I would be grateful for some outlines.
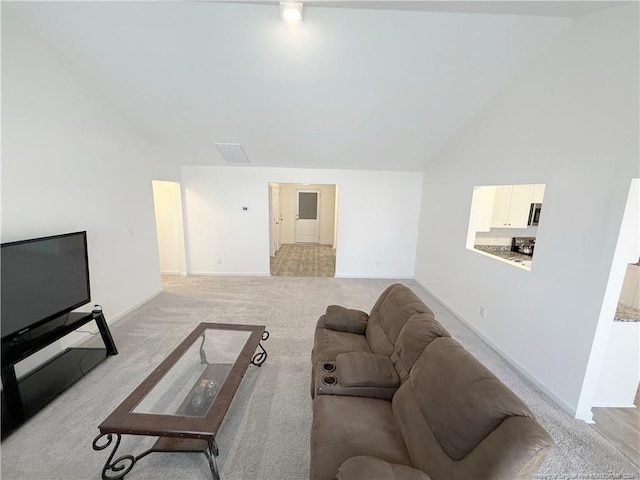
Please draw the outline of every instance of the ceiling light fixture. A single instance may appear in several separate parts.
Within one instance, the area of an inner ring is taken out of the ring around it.
[[[303,2],[290,2],[286,1],[284,2],[280,2],[280,14],[282,20],[288,23],[297,23],[303,20]]]

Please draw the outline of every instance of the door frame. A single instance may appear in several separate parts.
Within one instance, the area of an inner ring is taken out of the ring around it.
[[[270,250],[270,257],[274,257],[277,252],[280,248],[282,244],[281,237],[281,226],[283,218],[282,217],[280,203],[280,188],[279,184],[271,183],[269,185],[269,213],[270,217],[269,224]],[[278,202],[273,201],[277,195]]]

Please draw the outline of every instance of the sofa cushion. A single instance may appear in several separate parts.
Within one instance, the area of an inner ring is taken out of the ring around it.
[[[447,478],[443,473],[450,467],[453,461],[446,453],[433,433],[422,412],[421,405],[421,400],[416,394],[411,386],[410,380],[406,380],[396,392],[392,400],[393,410],[399,429],[402,434],[411,459],[411,465],[425,472],[435,479]]]
[[[425,472],[435,479],[497,479],[532,478],[554,442],[534,419],[528,408],[502,383],[454,340],[449,338],[436,338],[425,350],[413,367],[408,380],[404,382],[393,397],[393,411],[411,458],[413,466]]]
[[[402,329],[396,341],[394,351],[391,357],[400,378],[402,382],[407,378],[413,365],[422,353],[426,346],[430,344],[434,339],[441,337],[450,337],[449,333],[431,314],[425,313],[419,313],[410,317]]]
[[[410,317],[417,313],[427,313],[433,317],[433,313],[411,289],[401,284],[393,284],[382,293],[371,311],[366,331],[367,340],[372,352],[389,356],[393,353],[395,344],[400,332]]]
[[[370,455],[394,464],[410,465],[410,460],[392,412],[390,401],[370,398],[333,395],[317,395],[313,402],[313,417],[311,441],[311,459],[310,480],[335,480],[338,469],[343,462],[352,457],[362,455]]]
[[[535,476],[553,445],[553,441],[547,432],[532,418],[514,415],[507,418],[461,461],[452,462],[441,478],[461,480],[472,478],[480,480],[485,479],[509,480],[514,479],[531,479]]]
[[[332,330],[360,334],[364,334],[367,324],[368,314],[360,310],[350,309],[336,305],[331,305],[326,309],[326,313],[322,315],[317,323],[316,328],[327,328]]]
[[[375,457],[367,456],[357,456],[349,459],[340,466],[337,477],[338,480],[430,480],[430,477],[423,472],[412,467],[389,463]]]
[[[364,335],[342,332],[322,328],[315,331],[313,359],[314,364],[322,360],[335,360],[338,354],[352,352],[364,352],[371,353],[368,344]]]
[[[390,357],[371,353],[351,352],[339,354],[336,358],[336,372],[341,384],[348,387],[375,387],[398,388],[400,381]]]
[[[414,366],[409,379],[416,394],[421,400],[421,408],[424,416],[437,439],[449,456],[455,460],[463,458],[508,417],[514,415],[533,417],[532,413],[513,392],[457,342],[449,338],[440,338],[435,340],[424,350],[423,357]]]

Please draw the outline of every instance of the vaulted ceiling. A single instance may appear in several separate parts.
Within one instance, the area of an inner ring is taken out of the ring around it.
[[[3,2],[3,20],[18,21],[45,42],[93,91],[120,110],[144,135],[175,155],[177,163],[193,165],[226,165],[213,143],[241,143],[253,166],[398,170],[424,170],[441,148],[515,77],[526,74],[526,69],[570,27],[573,17],[615,5],[603,2],[306,2],[304,23],[288,27],[279,19],[278,2],[142,2]]]

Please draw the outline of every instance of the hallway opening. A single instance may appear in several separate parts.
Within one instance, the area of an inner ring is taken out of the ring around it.
[[[337,241],[337,216],[338,186],[325,184],[305,184],[269,183],[269,209],[270,267],[272,276],[333,277],[335,272]]]

